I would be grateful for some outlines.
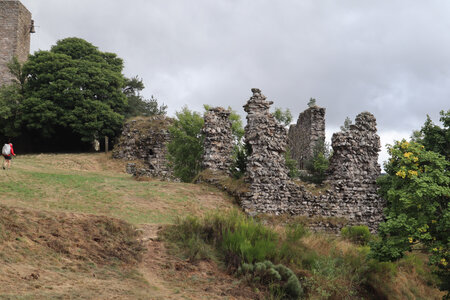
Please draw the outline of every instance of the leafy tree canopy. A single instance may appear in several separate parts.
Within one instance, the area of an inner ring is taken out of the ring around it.
[[[415,132],[414,136],[416,141],[424,145],[426,150],[436,152],[446,157],[447,160],[450,161],[450,110],[444,111],[439,112],[441,116],[440,120],[443,124],[442,128],[439,126],[434,124],[431,119],[428,115],[424,125],[419,132]]]
[[[176,118],[173,125],[169,129],[171,136],[171,141],[167,146],[169,154],[168,157],[169,161],[173,168],[175,177],[176,176],[185,182],[191,182],[200,171],[201,169],[201,161],[203,153],[203,135],[200,133],[204,123],[204,119],[200,113],[190,111],[187,107],[183,107],[182,111],[176,112]]]
[[[274,118],[281,124],[285,126],[287,126],[291,123],[293,118],[291,113],[289,109],[288,108],[283,111],[281,108],[276,108],[273,114]]]
[[[54,138],[58,129],[69,130],[80,137],[82,141],[88,142],[100,136],[114,136],[120,131],[128,100],[122,91],[126,78],[122,75],[123,61],[114,54],[99,51],[95,46],[82,39],[76,38],[67,38],[59,41],[48,51],[39,51],[30,57],[23,69],[27,77],[24,92],[24,99],[21,104],[21,122],[30,130],[47,138]]]
[[[418,246],[425,247],[431,254],[430,262],[435,265],[443,282],[443,288],[448,290],[450,281],[449,261],[450,257],[449,251],[450,247],[450,175],[448,171],[450,164],[444,157],[438,153],[426,150],[424,146],[416,142],[403,140],[388,148],[391,159],[384,165],[387,175],[379,178],[377,182],[380,187],[380,194],[387,202],[386,214],[387,220],[379,226],[380,239],[372,244],[372,256],[383,261],[400,259],[406,251],[411,251]]]

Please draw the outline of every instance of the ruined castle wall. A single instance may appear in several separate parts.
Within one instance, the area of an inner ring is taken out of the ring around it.
[[[312,158],[314,149],[318,142],[325,142],[325,108],[321,108],[317,106],[314,106],[309,108],[300,114],[296,124],[290,126],[288,134],[288,148],[290,151],[291,157],[298,162],[298,169],[305,169],[306,162]]]
[[[278,213],[286,210],[287,201],[290,197],[289,189],[287,185],[288,179],[288,171],[285,165],[285,160],[284,155],[286,144],[286,129],[276,121],[269,111],[270,106],[273,102],[265,100],[266,98],[259,89],[252,89],[253,94],[243,109],[247,112],[247,124],[245,128],[245,141],[251,146],[251,152],[248,158],[247,168],[245,176],[245,180],[249,185],[249,191],[242,204],[245,210],[251,212],[261,212]]]
[[[230,119],[229,118],[231,112],[220,107],[219,107],[209,109],[204,118],[204,126],[202,130],[205,137],[204,140],[204,152],[202,160],[202,167],[214,171],[220,171],[228,174],[232,162],[233,138]]]
[[[370,113],[362,113],[356,117],[356,121],[349,131],[337,133],[333,136],[333,148],[334,152],[330,168],[330,174],[327,183],[328,188],[318,192],[310,192],[302,183],[289,180],[283,153],[286,147],[287,133],[283,126],[279,125],[268,111],[272,102],[267,101],[258,89],[252,89],[253,95],[244,107],[247,114],[247,123],[245,136],[246,142],[251,145],[252,152],[248,158],[247,173],[245,179],[249,187],[249,192],[242,196],[241,204],[248,213],[259,213],[304,215],[310,217],[322,217],[346,220],[334,229],[339,230],[342,224],[351,225],[363,224],[368,226],[372,231],[376,231],[378,225],[383,219],[383,213],[384,201],[379,198],[377,194],[376,178],[380,175],[380,168],[377,163],[380,141],[376,131],[376,120]],[[318,223],[314,227],[324,229],[330,225],[326,222]],[[323,116],[321,112],[317,115]]]
[[[121,136],[113,151],[113,158],[131,161],[139,161],[139,164],[132,164],[127,166],[127,172],[137,176],[159,177],[168,180],[172,179],[172,170],[169,168],[167,158],[167,149],[166,145],[170,142],[170,136],[168,128],[172,123],[172,119],[162,116],[153,116],[146,118],[137,118],[125,123]]]
[[[23,62],[27,60],[29,54],[30,48],[31,13],[17,0],[0,0],[0,86],[11,83],[12,77],[7,66],[7,65],[15,55],[18,57],[19,61]]]
[[[332,142],[333,154],[328,172],[327,181],[331,188],[339,197],[345,210],[350,217],[356,220],[363,220],[371,224],[378,224],[382,219],[382,213],[385,203],[377,194],[377,190],[376,179],[381,175],[381,169],[378,163],[378,153],[381,147],[380,139],[377,133],[376,120],[374,116],[368,112],[363,112],[358,115],[355,120],[355,124],[350,126],[349,130],[336,133],[332,135]]]

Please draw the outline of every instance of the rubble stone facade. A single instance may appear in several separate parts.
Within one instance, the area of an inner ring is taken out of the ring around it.
[[[204,152],[202,160],[202,167],[214,171],[220,171],[228,174],[232,162],[233,140],[231,122],[229,118],[231,112],[220,107],[218,107],[209,109],[204,118],[204,125],[203,129],[204,139]]]
[[[325,139],[325,109],[317,106],[312,106],[300,114],[296,124],[290,126],[288,134],[288,147],[291,157],[298,162],[297,167],[302,170],[305,169],[306,162],[312,158],[315,146],[319,143],[324,143]]]
[[[27,60],[30,50],[30,33],[32,26],[31,14],[18,0],[0,0],[0,86],[11,83],[13,78],[9,71],[7,65],[15,55],[21,63]]]
[[[172,123],[172,119],[162,116],[154,116],[146,118],[137,118],[125,123],[121,136],[113,151],[113,158],[131,161],[138,161],[141,163],[127,165],[127,171],[136,176],[142,176],[157,177],[169,180],[172,179],[172,172],[168,165],[167,157],[167,143],[170,142],[170,136],[168,128]]]
[[[333,155],[330,162],[327,179],[333,190],[343,202],[344,207],[347,207],[348,215],[356,220],[364,220],[371,223],[379,223],[382,219],[382,212],[384,205],[377,193],[376,179],[381,175],[381,169],[378,163],[378,153],[381,148],[380,139],[377,133],[376,120],[374,116],[368,112],[358,114],[355,120],[355,124],[350,126],[350,130],[333,133],[332,140]]]
[[[286,145],[286,129],[276,121],[269,111],[272,101],[267,101],[266,98],[259,89],[252,89],[253,94],[243,109],[247,112],[247,124],[245,128],[245,142],[250,145],[251,151],[248,158],[245,180],[249,185],[249,191],[246,197],[242,201],[242,205],[248,212],[255,211],[260,212],[263,207],[264,212],[277,214],[287,209],[287,200],[291,197],[287,186],[288,178],[288,170],[285,164],[284,154]]]
[[[247,114],[247,124],[245,128],[245,139],[251,149],[248,159],[245,181],[247,185],[246,191],[238,195],[242,207],[247,213],[252,214],[264,213],[301,215],[317,219],[310,226],[316,229],[333,231],[337,232],[345,225],[367,225],[372,231],[376,231],[379,223],[383,220],[383,208],[385,203],[377,194],[376,178],[380,175],[380,168],[377,162],[380,148],[380,141],[376,131],[376,121],[373,115],[366,112],[359,114],[356,118],[355,125],[351,126],[349,131],[335,133],[332,139],[333,157],[330,163],[329,175],[325,185],[329,188],[313,193],[301,183],[290,180],[285,163],[284,153],[286,148],[287,133],[284,127],[278,123],[269,112],[271,101],[267,101],[259,89],[252,89],[253,94],[244,107]],[[325,111],[318,108],[310,108],[309,112],[323,117]],[[319,137],[316,130],[308,130]],[[319,131],[323,131],[324,126],[320,125]],[[337,222],[330,222],[331,219],[341,221]],[[217,185],[216,180],[210,182]],[[208,178],[203,179],[208,182]]]

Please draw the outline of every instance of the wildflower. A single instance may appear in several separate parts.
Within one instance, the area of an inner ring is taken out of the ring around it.
[[[437,247],[433,248],[433,251],[437,252],[439,250],[436,248]]]
[[[404,149],[408,148],[409,144],[407,141],[401,143],[401,148]]]
[[[405,171],[401,170],[399,170],[396,174],[396,176],[404,178],[406,177],[406,175]]]
[[[404,157],[408,158],[414,153],[410,152],[406,152],[405,154],[404,152]]]
[[[418,172],[414,170],[408,170],[408,173],[410,177],[417,176],[418,176]]]
[[[440,261],[443,266],[447,266],[447,262],[445,258],[442,258],[441,261]]]
[[[409,243],[413,243],[413,238],[412,237],[408,237]]]
[[[418,157],[414,156],[413,155],[412,159],[415,163],[416,162],[418,161]]]

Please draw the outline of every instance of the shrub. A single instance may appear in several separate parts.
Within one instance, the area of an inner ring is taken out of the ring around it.
[[[168,228],[163,234],[168,240],[173,241],[172,248],[177,248],[182,255],[190,261],[194,261],[204,259],[213,259],[214,257],[212,247],[207,243],[208,239],[203,225],[197,217],[187,217],[184,219],[176,219],[176,225]]]
[[[300,172],[297,167],[297,161],[293,159],[292,158],[289,150],[287,150],[284,155],[285,157],[285,164],[289,171],[288,176],[291,178],[298,178],[300,174]]]
[[[169,129],[171,137],[171,142],[167,145],[168,153],[168,159],[174,171],[174,175],[176,176],[185,182],[191,182],[200,171],[201,169],[201,160],[203,153],[203,136],[201,133],[204,121],[202,116],[196,112],[191,112],[187,107],[183,107],[182,111],[176,113],[177,118]]]
[[[371,240],[372,236],[368,227],[366,226],[347,226],[343,228],[342,227],[341,234],[342,236],[347,239],[357,244],[364,245],[365,245]]]
[[[263,261],[274,257],[276,252],[277,238],[276,233],[253,220],[244,217],[233,225],[234,226],[224,230],[221,243],[228,265],[236,268],[243,262],[250,263]]]
[[[313,157],[307,161],[306,160],[305,166],[306,170],[310,173],[307,175],[301,175],[300,178],[305,181],[320,184],[326,179],[326,171],[329,166],[329,161],[331,156],[330,152],[329,147],[325,142],[326,141],[321,140],[316,143],[313,150]]]
[[[235,179],[239,179],[243,177],[246,171],[246,169],[249,153],[249,145],[247,144],[238,143],[238,144],[234,146],[232,160],[233,161],[231,167],[230,166],[230,171],[232,175]]]
[[[275,265],[270,261],[266,261],[253,264],[242,264],[239,268],[237,274],[241,276],[246,276],[249,280],[269,286],[269,289],[274,296],[281,299],[298,299],[302,296],[304,292],[299,280],[293,271],[287,267],[281,264]]]

